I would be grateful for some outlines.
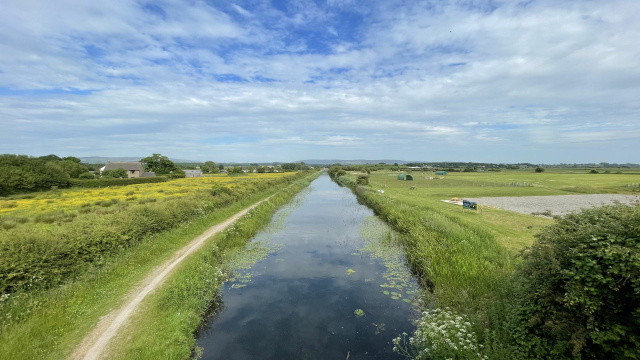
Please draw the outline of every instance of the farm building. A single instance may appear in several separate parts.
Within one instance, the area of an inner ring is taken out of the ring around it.
[[[199,177],[203,177],[203,174],[201,170],[184,170],[185,176],[187,178]]]
[[[126,170],[128,178],[136,178],[143,177],[143,173],[144,171],[141,162],[112,162],[108,161],[108,163],[100,169],[100,173],[113,170],[122,169]]]
[[[108,170],[116,170],[121,168],[126,170],[128,178],[153,177],[157,175],[153,172],[145,172],[140,162],[112,162],[108,161],[108,163],[100,169],[100,174]]]
[[[438,175],[447,175],[447,172],[445,171],[436,171],[435,174]]]
[[[413,181],[413,179],[412,175],[408,174],[399,174],[397,178],[398,180]]]

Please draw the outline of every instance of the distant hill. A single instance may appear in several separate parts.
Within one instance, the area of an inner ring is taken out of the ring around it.
[[[412,161],[396,160],[334,160],[326,160],[314,159],[312,160],[301,160],[305,163],[311,165],[329,165],[333,164],[352,165],[375,164],[383,163],[388,164],[393,164],[395,163],[400,164],[404,164]]]
[[[109,161],[114,162],[137,162],[147,156],[140,156],[118,157],[107,157],[94,156],[90,157],[79,157],[82,163],[89,164],[105,164]],[[196,161],[190,160],[169,158],[175,163],[203,163],[200,161]]]

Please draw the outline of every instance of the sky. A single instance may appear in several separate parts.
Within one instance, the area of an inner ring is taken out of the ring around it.
[[[408,0],[337,0],[139,1],[22,0],[4,1],[0,13],[0,153],[71,156],[147,156],[153,153],[194,161],[239,162],[298,161],[308,159],[394,159],[415,161],[528,162],[535,163],[640,162],[640,0],[509,0],[412,1]]]

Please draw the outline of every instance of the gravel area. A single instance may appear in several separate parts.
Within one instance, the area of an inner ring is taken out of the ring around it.
[[[640,201],[640,197],[633,195],[609,194],[590,194],[588,195],[569,195],[547,196],[506,197],[465,198],[465,200],[475,201],[480,205],[484,205],[520,213],[527,214],[549,211],[554,215],[562,215],[585,208],[597,207],[613,203],[615,201],[625,204],[629,204],[635,201]]]

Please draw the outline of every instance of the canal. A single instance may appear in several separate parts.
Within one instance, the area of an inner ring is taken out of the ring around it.
[[[392,351],[392,339],[404,332],[410,333],[413,329],[411,321],[415,316],[417,286],[406,265],[402,250],[396,244],[395,236],[366,206],[359,204],[355,196],[349,189],[337,186],[327,175],[322,175],[288,205],[277,212],[268,228],[253,239],[232,264],[235,269],[234,279],[225,284],[222,294],[223,303],[216,313],[211,315],[198,333],[197,346],[201,348],[204,359],[403,359]]]

